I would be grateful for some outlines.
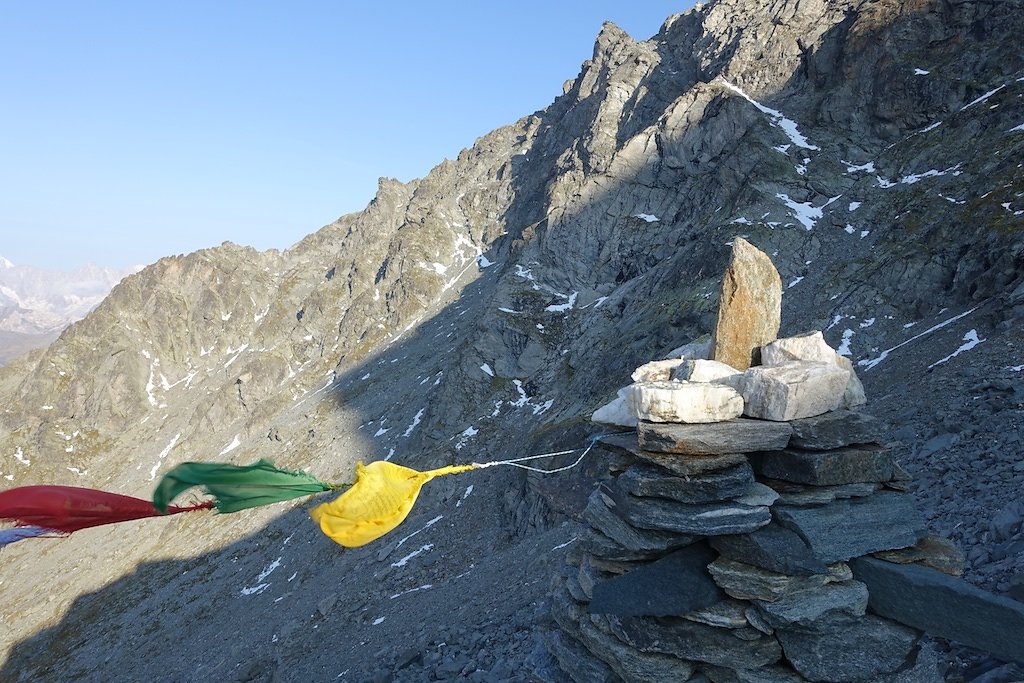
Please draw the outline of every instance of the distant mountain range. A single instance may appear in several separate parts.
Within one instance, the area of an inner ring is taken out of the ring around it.
[[[141,266],[124,269],[102,267],[92,264],[70,272],[51,271],[31,266],[19,266],[0,255],[0,364],[28,350],[47,345],[68,325],[82,318],[97,305],[124,276],[141,270]]]

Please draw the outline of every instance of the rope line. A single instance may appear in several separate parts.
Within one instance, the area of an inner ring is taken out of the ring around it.
[[[589,444],[574,462],[562,467],[551,469],[543,469],[521,464],[522,462],[565,455],[576,452],[581,449],[573,449],[526,456],[512,459],[482,463],[473,463],[474,468],[481,469],[501,465],[506,465],[534,472],[545,474],[557,473],[571,469],[580,464],[585,457],[589,453],[600,438],[610,434],[601,434],[592,437]]]

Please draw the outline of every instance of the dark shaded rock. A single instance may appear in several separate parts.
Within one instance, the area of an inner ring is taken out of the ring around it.
[[[814,556],[809,546],[794,532],[772,523],[746,534],[718,536],[710,539],[711,546],[726,558],[779,573],[800,576],[807,576],[827,573],[826,565]]]
[[[701,424],[656,423],[642,422],[638,423],[639,448],[649,451],[690,455],[715,455],[784,449],[792,436],[792,428],[789,423],[753,419],[741,417],[730,421]]]
[[[582,550],[591,555],[602,559],[614,561],[633,561],[643,559],[655,559],[665,554],[663,551],[632,551],[619,544],[594,528],[588,527],[584,532],[580,546]]]
[[[591,613],[602,613],[620,616],[680,616],[723,600],[725,596],[708,574],[706,567],[717,556],[706,543],[696,543],[627,574],[603,581],[594,586],[589,609]]]
[[[623,452],[664,468],[675,474],[683,477],[703,474],[730,467],[747,462],[747,456],[741,453],[700,456],[692,456],[651,452],[641,449],[637,435],[633,434],[604,436],[598,442],[614,453]]]
[[[578,569],[577,576],[580,587],[588,600],[592,598],[594,586],[610,578],[612,576],[594,568],[589,559],[590,558],[584,557]]]
[[[616,485],[619,490],[641,497],[660,497],[687,503],[703,503],[728,499],[743,495],[754,481],[753,471],[747,461],[734,466],[708,473],[686,477],[677,476],[662,467],[646,464],[637,464],[626,470],[616,481]]]
[[[870,594],[869,608],[874,612],[921,630],[986,651],[1003,660],[1024,662],[1024,603],[986,592],[962,580],[922,566],[895,564],[874,558],[859,558],[852,563],[857,579],[866,583]]]
[[[841,561],[875,552],[912,546],[927,534],[924,519],[914,506],[913,498],[909,494],[884,491],[866,498],[852,501],[836,501],[820,507],[806,508],[778,505],[773,508],[774,517],[781,525],[798,533],[810,546],[815,556],[826,563]]]
[[[877,558],[901,564],[908,564],[912,563],[924,565],[953,576],[962,576],[964,565],[964,555],[950,540],[932,535],[930,535],[920,541],[912,547],[902,549],[876,552],[872,554]]]
[[[602,631],[585,619],[580,624],[581,640],[591,652],[601,659],[625,681],[640,683],[676,683],[689,680],[695,670],[694,664],[671,655],[652,652],[642,652],[623,643],[618,639]]]
[[[868,482],[885,482],[893,479],[894,467],[889,449],[881,447],[859,447],[825,451],[806,451],[794,449],[762,452],[751,458],[756,471],[762,476],[773,479],[818,486],[829,486]]]
[[[573,599],[582,602],[589,600],[579,581],[578,570],[568,572],[564,580],[564,584],[566,589]]]
[[[853,576],[848,566],[840,563],[828,567],[828,573],[809,576],[791,576],[720,557],[707,567],[717,585],[733,598],[744,600],[753,600],[774,601],[788,594],[820,587],[832,582],[849,581]]]
[[[929,643],[919,640],[917,646],[912,649],[908,662],[900,669],[893,673],[881,675],[871,680],[870,683],[934,683],[945,679],[939,672],[938,659],[934,647]]]
[[[683,534],[694,534],[707,536],[750,532],[767,524],[771,521],[770,508],[763,506],[748,506],[736,503],[693,505],[658,498],[641,498],[627,494],[622,494],[616,497],[616,512],[632,525],[645,529],[660,530]]]
[[[884,674],[895,672],[903,666],[918,640],[918,633],[899,624],[871,615],[857,620],[838,619],[830,623],[819,622],[813,629],[803,628],[778,629],[775,634],[783,648],[786,658],[796,671],[811,681],[821,681],[829,683],[844,683],[852,681],[861,681]]]
[[[880,485],[875,483],[858,483],[835,486],[812,486],[772,479],[764,479],[762,482],[779,492],[779,503],[787,505],[800,506],[814,506],[823,505],[841,499],[867,497],[881,489]]]
[[[631,551],[657,551],[661,552],[689,544],[693,540],[673,534],[650,530],[649,528],[639,529],[627,523],[611,509],[618,506],[617,502],[606,493],[607,489],[602,486],[592,492],[582,517],[592,526],[620,546]]]
[[[551,630],[545,634],[544,639],[547,649],[557,662],[560,669],[566,673],[575,683],[617,683],[620,679],[604,662],[593,655],[580,643],[557,630]]]
[[[612,560],[591,556],[590,561],[593,566],[600,571],[618,575],[622,575],[630,572],[636,569],[649,565],[651,561],[645,560]]]
[[[809,450],[828,450],[846,447],[852,444],[865,444],[883,441],[885,434],[885,424],[868,414],[849,410],[841,409],[813,417],[794,420],[790,423],[793,431],[789,446]]]
[[[781,658],[782,651],[776,639],[755,632],[756,638],[752,640],[737,638],[733,630],[717,628],[679,618],[670,617],[654,619],[630,617],[599,616],[594,619],[596,625],[631,646],[645,652],[658,652],[682,658],[721,666],[751,669],[775,663]]]
[[[809,626],[820,620],[838,617],[858,618],[864,615],[868,602],[868,592],[866,586],[857,580],[838,583],[834,583],[792,594],[782,596],[773,602],[755,601],[758,609],[768,624],[776,629],[794,626]]]
[[[722,667],[707,666],[705,672],[713,683],[800,683],[807,681],[787,667],[774,665],[754,670],[735,670]]]

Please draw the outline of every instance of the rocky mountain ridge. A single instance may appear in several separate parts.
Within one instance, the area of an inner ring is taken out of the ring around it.
[[[250,462],[258,457],[345,481],[357,459],[391,458],[415,467],[487,459],[580,444],[591,411],[611,399],[635,366],[711,331],[728,242],[739,234],[771,255],[782,275],[784,332],[823,328],[829,342],[851,357],[879,408],[899,420],[914,475],[936,485],[918,493],[930,522],[967,549],[984,546],[988,522],[1016,485],[1012,460],[981,491],[953,459],[940,471],[927,457],[967,447],[967,438],[926,453],[927,439],[974,431],[1001,443],[1020,442],[1019,333],[1024,306],[1021,152],[1024,145],[1024,60],[1015,46],[1024,18],[1019,2],[819,2],[722,0],[668,19],[656,37],[639,43],[609,23],[598,36],[592,57],[549,107],[485,136],[422,179],[405,184],[383,178],[371,205],[315,232],[287,252],[261,252],[230,245],[165,259],[122,281],[95,310],[48,347],[0,368],[0,486],[66,482],[147,497],[159,472],[185,459]],[[574,536],[561,513],[578,513],[579,501],[569,480],[474,474],[468,481],[432,483],[407,527],[432,547],[399,567],[394,545],[340,553],[311,527],[301,506],[176,524],[150,538],[130,524],[39,546],[27,541],[3,551],[4,621],[13,625],[4,641],[4,676],[130,680],[141,655],[164,663],[167,681],[193,670],[161,650],[167,632],[190,624],[179,650],[204,654],[194,672],[246,680],[344,674],[354,680],[389,666],[409,677],[444,664],[422,649],[400,668],[394,655],[410,643],[458,642],[458,629],[500,629],[507,619],[527,630],[563,544]],[[971,568],[977,581],[1010,584],[1022,560],[985,551]],[[260,594],[239,592],[274,561],[290,579],[274,577]],[[498,566],[522,582],[502,606],[495,602]],[[491,652],[521,653],[529,638],[510,634],[488,641]],[[1003,395],[999,410],[968,418],[973,398]],[[256,612],[261,623],[226,640],[209,636],[227,624],[251,623]],[[313,631],[349,644],[330,652],[310,644]],[[249,679],[248,654],[270,647]],[[479,638],[468,661],[486,665]],[[60,662],[33,656],[43,648],[62,653]],[[88,626],[103,628],[104,638],[82,639]],[[989,381],[1010,389],[963,391]],[[440,621],[453,631],[448,639],[428,626]],[[367,658],[361,640],[383,654]],[[444,607],[465,594],[455,614]]]

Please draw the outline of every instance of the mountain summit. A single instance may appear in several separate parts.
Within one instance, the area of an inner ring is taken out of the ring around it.
[[[249,463],[261,457],[335,482],[350,479],[356,462],[384,459],[423,468],[577,447],[597,429],[587,418],[627,383],[631,369],[709,333],[731,241],[739,235],[771,256],[783,279],[782,335],[818,329],[860,372],[875,412],[893,423],[896,456],[922,486],[914,492],[933,532],[953,539],[971,558],[965,577],[987,588],[1012,591],[1024,573],[1014,501],[1024,480],[1019,454],[1021,403],[1020,327],[1024,318],[1024,56],[1018,48],[1024,17],[1019,2],[822,2],[721,0],[669,18],[651,40],[637,41],[606,23],[579,73],[550,106],[484,136],[424,177],[406,184],[383,178],[366,210],[341,217],[284,252],[261,252],[231,244],[162,260],[122,280],[98,306],[46,349],[0,368],[0,486],[70,483],[148,498],[158,475],[183,460]],[[551,578],[580,532],[574,521],[594,484],[614,463],[596,456],[566,475],[521,477],[488,469],[429,484],[406,523],[373,545],[343,551],[318,533],[301,503],[231,515],[131,523],[81,532],[64,541],[24,541],[1,552],[4,680],[329,680],[530,680],[525,666]],[[949,649],[951,669],[976,656]]]

